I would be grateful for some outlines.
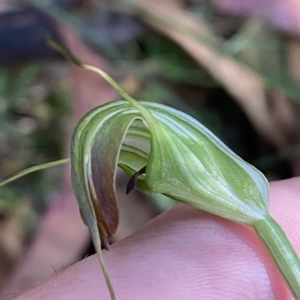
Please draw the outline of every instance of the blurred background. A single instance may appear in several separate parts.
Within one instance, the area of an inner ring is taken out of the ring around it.
[[[74,126],[89,109],[120,97],[101,78],[72,65],[47,45],[45,38],[47,34],[68,47],[83,61],[101,68],[123,85],[135,98],[163,103],[188,113],[203,123],[241,157],[261,170],[269,180],[282,179],[300,175],[300,3],[294,0],[163,0],[0,0],[0,177],[1,181],[30,166],[68,157],[69,145]],[[94,252],[87,230],[80,217],[77,204],[72,192],[69,165],[30,174],[0,189],[0,298],[8,299],[40,283],[57,272]],[[127,179],[122,173],[117,179],[121,219],[115,242],[136,230],[149,220],[174,204],[170,199],[158,196],[147,197],[135,191],[128,196],[124,195]]]

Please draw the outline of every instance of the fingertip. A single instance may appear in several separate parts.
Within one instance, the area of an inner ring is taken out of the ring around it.
[[[296,251],[300,254],[300,213],[300,177],[296,177],[290,179],[273,182],[270,183],[270,212],[271,214],[281,226],[288,236]]]

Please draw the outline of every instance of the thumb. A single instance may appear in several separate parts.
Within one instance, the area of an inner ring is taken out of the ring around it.
[[[118,300],[142,299],[146,300],[185,299],[191,300],[195,299],[254,299],[293,299],[267,252],[253,230],[249,227],[237,224],[194,208],[180,204],[156,218],[134,234],[112,246],[110,251],[105,251],[105,260]],[[92,256],[68,268],[60,274],[56,274],[44,284],[25,294],[18,297],[17,300],[40,299],[58,299],[62,300],[73,299],[110,299],[107,290],[96,256]],[[300,233],[299,218],[297,212],[300,208],[300,178],[271,183],[271,213],[285,230],[296,250],[300,253]]]

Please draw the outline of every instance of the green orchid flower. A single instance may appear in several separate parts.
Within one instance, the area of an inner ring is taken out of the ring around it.
[[[148,193],[159,193],[227,219],[253,227],[265,245],[295,298],[300,300],[300,260],[286,236],[276,221],[270,216],[268,207],[269,197],[269,187],[266,179],[261,172],[240,158],[198,121],[184,113],[161,104],[143,101],[137,101],[130,96],[108,75],[95,67],[84,64],[67,49],[50,41],[52,46],[64,54],[80,67],[98,73],[110,83],[125,100],[111,102],[93,109],[84,116],[75,129],[71,146],[71,159],[73,188],[84,220],[90,231],[112,299],[117,299],[102,257],[101,248],[109,249],[109,243],[118,226],[118,212],[115,189],[115,178],[118,165],[129,175],[127,193],[136,185],[141,191]]]
[[[283,231],[268,212],[269,190],[268,183],[262,173],[236,155],[204,126],[186,114],[161,104],[146,102],[136,102],[123,91],[122,96],[128,101],[115,101],[96,108],[83,117],[75,131],[71,151],[73,187],[82,212],[91,232],[98,240],[98,245],[108,249],[109,241],[117,227],[118,214],[115,191],[115,180],[117,165],[131,176],[128,191],[132,188],[136,181],[139,189],[148,193],[162,193],[174,199],[236,222],[253,227],[261,238],[296,298],[300,300],[300,261]]]

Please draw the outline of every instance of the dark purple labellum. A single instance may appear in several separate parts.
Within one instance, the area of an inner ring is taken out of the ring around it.
[[[133,174],[131,178],[129,179],[126,189],[126,194],[129,194],[135,186],[136,182],[138,176],[142,174],[145,174],[146,170],[146,166],[144,166],[144,167],[140,169],[140,170]]]

